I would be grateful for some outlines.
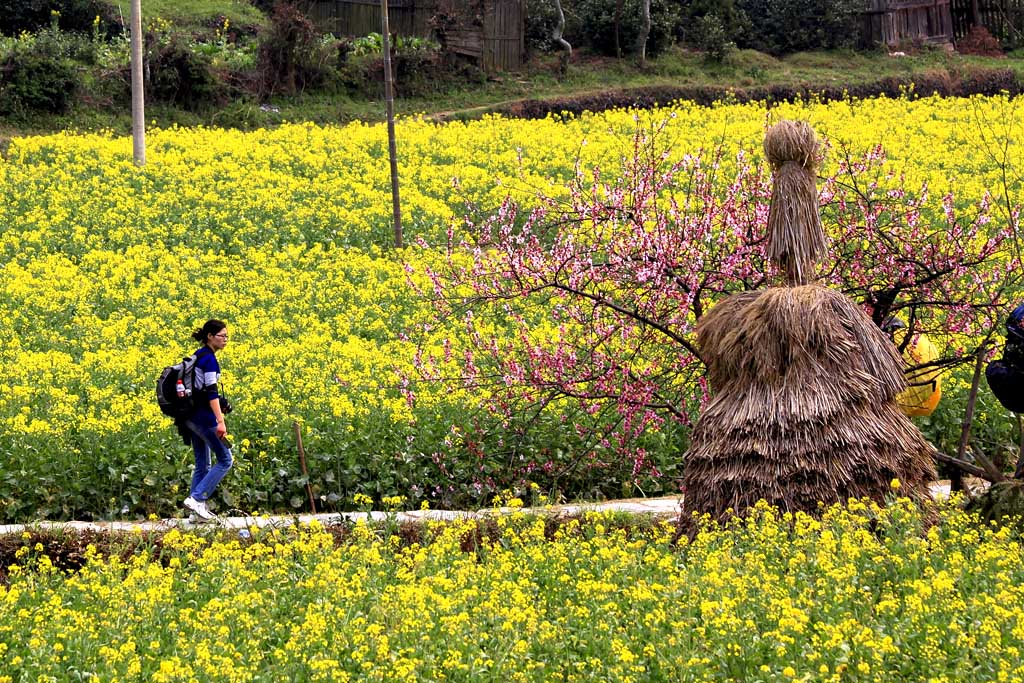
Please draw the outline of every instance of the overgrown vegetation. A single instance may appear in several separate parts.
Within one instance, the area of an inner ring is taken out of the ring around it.
[[[197,2],[174,5],[157,3],[147,4],[144,27],[147,104],[168,107],[177,112],[209,114],[225,106],[242,112],[248,103],[261,103],[278,96],[289,98],[312,92],[363,98],[377,96],[383,77],[379,35],[352,39],[322,33],[293,3],[275,3],[266,17],[250,4]],[[74,110],[111,109],[123,115],[127,112],[130,74],[126,7],[122,8],[96,0],[63,0],[55,5],[39,2],[20,3],[0,2],[0,50],[0,115],[21,126]],[[409,37],[394,41],[394,59],[397,76],[403,80],[402,94],[430,92],[455,79],[465,80],[463,71],[447,75],[441,64],[437,42]],[[227,10],[233,6],[232,13],[209,14],[215,8]]]
[[[17,115],[32,111],[45,111],[59,114],[68,111],[82,85],[82,81],[76,69],[76,57],[89,59],[88,48],[83,49],[82,41],[72,34],[67,34],[55,27],[7,42],[0,59],[0,115]]]
[[[765,116],[812,117],[856,158],[881,144],[903,180],[866,171],[853,177],[882,184],[877,192],[904,197],[928,183],[931,208],[913,224],[939,230],[948,223],[940,202],[948,189],[965,221],[979,216],[976,205],[1003,177],[979,136],[1003,140],[1017,102],[1000,97],[971,99],[887,99],[773,107],[726,105],[704,108],[684,103],[663,112],[618,111],[532,121],[494,118],[446,127],[409,119],[400,126],[407,240],[433,245],[405,251],[409,272],[392,257],[383,127],[287,125],[250,134],[218,129],[161,130],[148,137],[152,162],[141,176],[127,160],[124,136],[67,134],[14,140],[2,165],[7,200],[0,203],[4,263],[0,285],[0,345],[8,367],[19,368],[0,397],[0,452],[11,465],[0,478],[0,514],[10,521],[38,518],[106,519],[179,509],[190,456],[152,400],[152,370],[191,350],[185,332],[193,328],[196,302],[234,327],[224,380],[238,409],[230,422],[239,461],[219,493],[218,509],[300,510],[308,504],[307,481],[321,511],[349,509],[356,495],[403,496],[444,508],[484,506],[494,491],[535,483],[554,499],[577,500],[675,492],[688,430],[674,423],[644,433],[645,469],[615,452],[619,434],[612,412],[591,413],[564,403],[541,415],[525,408],[506,421],[477,404],[495,388],[470,393],[457,370],[412,377],[414,359],[445,358],[444,338],[452,341],[452,359],[463,358],[464,317],[448,316],[421,345],[418,324],[432,321],[407,279],[439,266],[454,215],[480,222],[500,208],[509,193],[525,202],[543,191],[567,204],[577,174],[589,189],[591,168],[627,183],[622,157],[635,130],[667,126],[650,159],[666,151],[709,169],[724,159],[706,203],[718,207],[738,176],[730,159],[755,159]],[[956,453],[968,384],[959,373],[944,380],[941,407],[921,425],[928,439],[946,453]],[[986,455],[1018,442],[1016,426],[983,390],[972,436]],[[500,306],[473,317],[504,346],[522,338]],[[698,215],[700,220],[764,215],[754,199]],[[876,254],[838,259],[843,264],[904,262],[880,252],[889,242],[858,239]],[[539,308],[530,339],[553,340],[560,327]],[[930,246],[914,238],[912,254],[940,255],[957,244],[953,239]],[[300,471],[292,420],[301,423],[308,475]],[[725,253],[721,242],[695,238],[707,258]],[[663,343],[655,356],[669,367],[682,357]],[[934,171],[939,163],[958,170],[955,186]],[[890,216],[911,218],[904,199]],[[486,377],[515,379],[514,373],[483,371]],[[898,129],[878,129],[879,120],[902,122]],[[945,145],[920,158],[936,138]],[[886,220],[889,235],[907,234]],[[487,357],[469,349],[479,368]],[[466,224],[457,237],[479,234]],[[400,393],[408,378],[415,396]],[[607,444],[586,436],[608,433]],[[488,241],[490,251],[509,242]],[[662,363],[645,356],[645,368]]]
[[[399,35],[392,41],[398,112],[406,114],[485,107],[462,115],[472,117],[500,104],[496,110],[514,114],[523,106],[507,102],[524,98],[550,100],[540,109],[619,106],[688,97],[704,102],[725,98],[782,100],[809,93],[831,91],[870,96],[922,84],[917,90],[970,94],[975,80],[1007,82],[1005,76],[972,76],[982,58],[967,59],[923,48],[900,62],[875,52],[787,53],[793,50],[848,45],[857,32],[851,28],[853,0],[837,4],[814,0],[789,0],[769,6],[764,0],[652,2],[653,25],[643,66],[632,60],[638,29],[638,0],[565,0],[566,34],[575,47],[569,71],[563,74],[550,36],[555,20],[553,2],[531,3],[525,30],[531,60],[518,75],[487,75],[471,61],[447,55],[438,41]],[[270,1],[212,0],[146,0],[147,118],[158,126],[207,124],[246,128],[274,125],[286,119],[331,122],[382,119],[383,69],[380,34],[348,37],[323,33],[294,5]],[[0,124],[0,134],[61,129],[125,129],[129,120],[129,53],[126,0],[0,1]],[[991,54],[990,40],[963,40],[965,52]],[[1011,74],[1022,70],[1019,59],[1003,62]],[[813,14],[821,19],[802,29],[801,18]]]
[[[800,51],[855,47],[860,35],[860,16],[865,4],[862,0],[737,0],[735,4],[744,17],[742,25],[737,27],[736,42],[741,46],[776,55],[789,54]]]

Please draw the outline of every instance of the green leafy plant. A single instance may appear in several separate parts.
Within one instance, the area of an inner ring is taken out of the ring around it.
[[[279,93],[292,94],[324,82],[327,69],[320,33],[310,20],[292,4],[280,3],[275,6],[269,23],[260,34],[257,61],[261,79],[261,89],[266,96]]]
[[[70,39],[59,29],[49,28],[34,36],[26,35],[12,41],[7,41],[0,55],[0,113],[11,115],[23,114],[34,111],[60,114],[70,110],[82,82],[80,73],[69,53],[80,41]]]
[[[746,31],[736,39],[738,45],[777,55],[809,50],[845,48],[854,46],[859,35],[859,20],[865,4],[860,0],[736,0],[736,5],[747,17]]]
[[[693,42],[695,47],[705,53],[706,59],[713,62],[721,63],[735,46],[728,36],[721,20],[718,16],[710,14],[697,18]]]
[[[191,45],[179,36],[174,36],[167,45],[157,49],[151,59],[151,73],[147,95],[160,102],[171,103],[191,111],[199,109],[213,102],[220,86],[212,69],[212,59],[199,51],[193,50]]]

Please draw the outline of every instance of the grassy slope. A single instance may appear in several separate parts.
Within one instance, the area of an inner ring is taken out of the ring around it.
[[[262,13],[245,0],[142,0],[143,16],[147,18],[160,17],[182,27],[204,26],[220,17],[227,17],[231,23],[237,25],[260,24],[263,20]],[[130,0],[106,0],[107,4],[119,9],[123,16],[130,16]]]

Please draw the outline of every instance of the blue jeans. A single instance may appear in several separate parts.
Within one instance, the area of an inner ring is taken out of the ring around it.
[[[205,501],[211,496],[216,487],[231,468],[233,460],[231,450],[225,446],[217,436],[215,427],[209,427],[195,424],[191,419],[185,423],[191,434],[191,440],[195,458],[195,465],[192,478],[190,492],[191,497],[198,501]],[[210,463],[211,450],[216,455],[216,462],[211,468]]]

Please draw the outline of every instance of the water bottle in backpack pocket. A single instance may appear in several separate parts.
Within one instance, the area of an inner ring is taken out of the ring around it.
[[[196,383],[197,367],[197,355],[193,354],[179,363],[164,368],[156,383],[156,395],[158,405],[162,413],[175,419],[186,418],[194,412],[195,407],[194,398],[197,388]]]

